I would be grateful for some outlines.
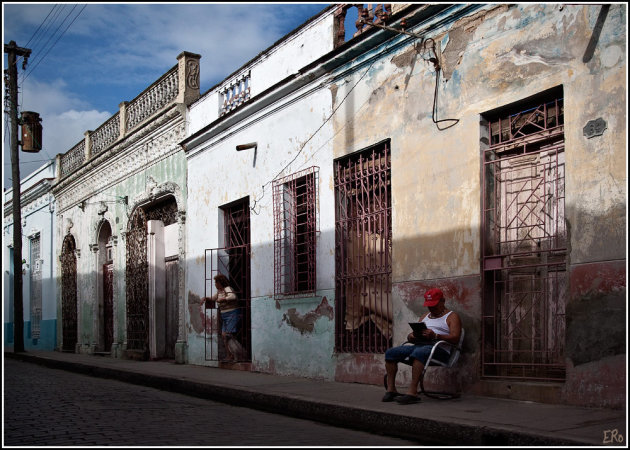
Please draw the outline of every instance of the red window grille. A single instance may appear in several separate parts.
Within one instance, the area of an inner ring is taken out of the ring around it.
[[[273,182],[274,238],[274,293],[276,297],[288,295],[305,295],[314,294],[316,289],[316,234],[318,230],[317,212],[318,208],[318,190],[319,168],[314,166]]]
[[[335,161],[334,177],[335,181],[336,247],[336,351],[358,353],[381,353],[391,346],[392,326],[391,282],[392,268],[391,250],[392,246],[391,226],[391,165],[388,140],[361,151]]]
[[[483,344],[482,365],[484,377],[513,378],[536,380],[560,380],[564,378],[565,305],[567,292],[566,263],[567,238],[564,203],[565,196],[564,109],[562,95],[554,92],[551,97],[535,99],[488,118],[489,145],[484,151],[484,178],[482,251],[483,261],[483,317],[482,340]]]

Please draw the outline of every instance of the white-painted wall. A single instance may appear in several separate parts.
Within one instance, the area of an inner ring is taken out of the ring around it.
[[[333,12],[329,11],[290,36],[282,42],[264,53],[254,61],[242,67],[239,73],[251,72],[251,87],[250,98],[254,97],[289,76],[295,74],[305,66],[333,50]],[[193,134],[219,118],[220,100],[219,90],[225,83],[221,83],[205,95],[191,106],[188,118],[188,136]],[[234,77],[224,80],[227,82]]]
[[[56,224],[55,206],[48,179],[54,178],[55,164],[53,160],[21,181],[22,257],[26,262],[23,266],[23,319],[25,323],[25,348],[52,350],[55,344],[54,330],[57,317],[56,304],[56,292],[57,280],[55,276],[58,262],[54,256],[56,252],[56,243],[54,239],[54,232]],[[10,294],[12,281],[10,277],[11,272],[10,249],[13,245],[13,217],[12,212],[3,219],[3,301],[5,345],[12,345],[12,338],[7,342],[7,325],[13,321],[13,298]],[[42,286],[42,310],[40,339],[34,340],[30,336],[31,306],[31,274],[38,262],[31,259],[31,239],[39,234],[40,244],[40,258]],[[12,189],[4,192],[4,206],[12,200]]]

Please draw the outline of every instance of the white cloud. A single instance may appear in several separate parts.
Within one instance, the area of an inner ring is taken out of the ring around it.
[[[40,82],[29,78],[23,87],[20,99],[21,111],[34,111],[39,113],[43,130],[42,137],[43,149],[38,153],[25,153],[20,151],[19,157],[20,163],[20,177],[23,178],[45,164],[45,160],[55,158],[56,154],[66,152],[79,142],[84,136],[85,131],[95,129],[113,115],[111,112],[89,109],[90,105],[69,92],[69,88],[66,83],[60,80],[56,80],[51,83]],[[9,188],[11,174],[9,133],[5,126],[3,156],[4,186]]]
[[[82,139],[86,130],[94,130],[112,115],[120,102],[132,99],[177,63],[176,57],[183,51],[201,54],[201,91],[205,92],[314,14],[323,9],[325,4],[210,4],[190,3],[124,4],[90,3],[83,9],[84,4],[3,4],[3,30],[5,41],[14,40],[21,46],[31,48],[32,52],[26,72],[20,69],[20,80],[27,76],[20,88],[20,111],[37,111],[42,118],[44,151],[34,155],[20,152],[20,162],[40,161],[67,151]],[[3,168],[5,186],[10,175],[10,148],[5,131]],[[46,41],[54,29],[64,30],[79,12],[77,18],[52,48],[59,34],[53,36],[48,47]],[[22,178],[41,166],[43,162],[23,165],[21,172]],[[41,40],[31,39],[39,29]]]

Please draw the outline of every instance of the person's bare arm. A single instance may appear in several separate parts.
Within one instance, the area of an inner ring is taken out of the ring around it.
[[[461,334],[461,321],[457,313],[453,311],[447,318],[447,323],[449,327],[449,335],[441,334],[437,334],[431,330],[427,333],[429,338],[437,340],[443,340],[448,342],[454,345],[458,345]]]

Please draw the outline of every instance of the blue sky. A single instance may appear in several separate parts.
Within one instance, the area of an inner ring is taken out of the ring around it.
[[[80,141],[86,130],[93,130],[116,112],[121,102],[131,100],[177,63],[176,57],[183,51],[201,54],[201,93],[205,92],[285,35],[325,8],[328,3],[260,3],[256,4],[234,3],[142,3],[124,4],[102,3],[3,3],[3,43],[8,44],[12,39],[18,46],[32,49],[26,70],[18,63],[20,111],[36,111],[42,118],[44,149],[37,154],[20,153],[20,178],[24,178],[60,153],[64,153]],[[8,118],[5,113],[3,120],[3,187],[11,188],[11,172]],[[3,69],[8,65],[5,53]]]

